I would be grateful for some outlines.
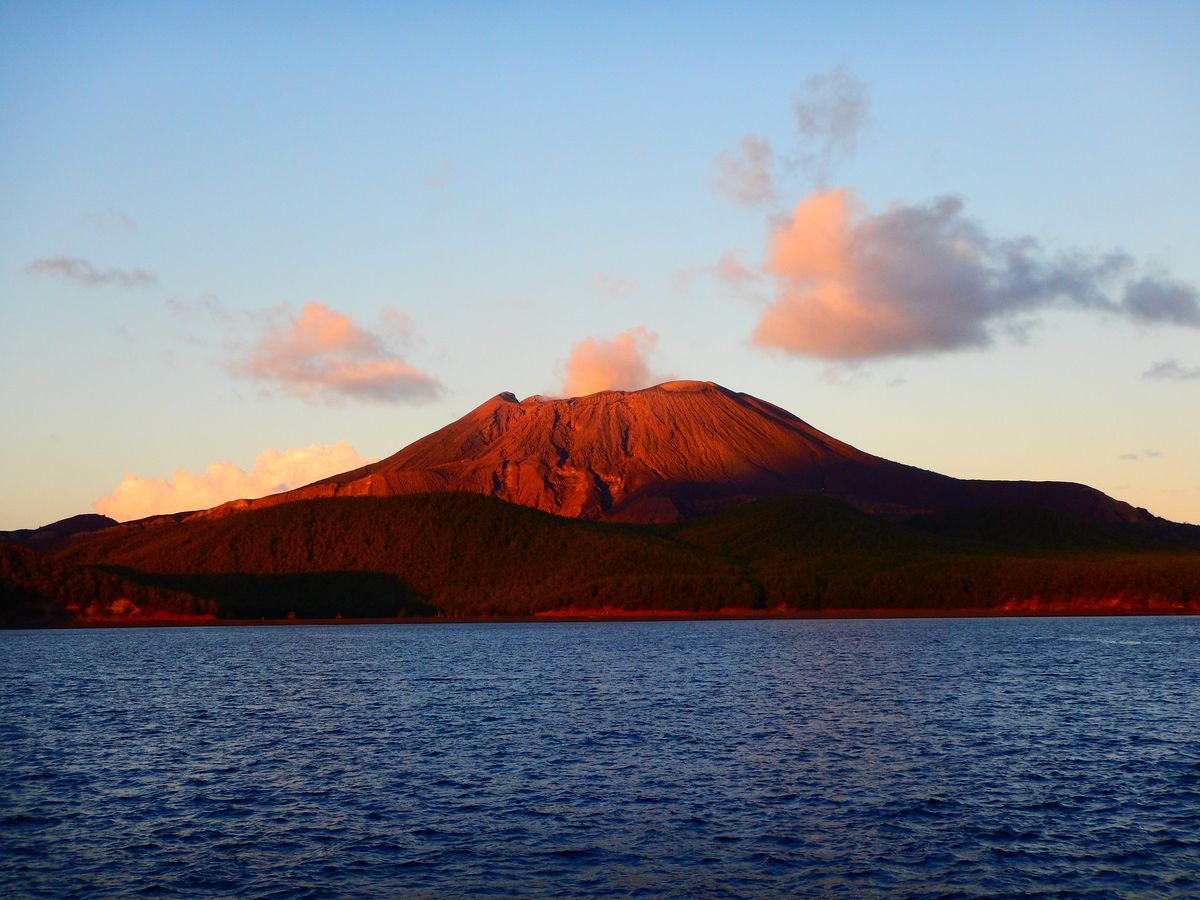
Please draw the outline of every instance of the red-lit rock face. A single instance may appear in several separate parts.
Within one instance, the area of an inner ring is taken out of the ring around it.
[[[555,400],[499,394],[462,418],[380,462],[288,492],[252,501],[236,501],[209,511],[210,515],[316,497],[402,494],[447,491],[477,492],[563,516],[639,523],[668,522],[764,496],[790,492],[810,492],[838,498],[873,513],[904,515],[985,502],[1034,503],[1091,519],[1133,520],[1139,511],[1082,485],[1019,482],[966,482],[873,457],[816,430],[788,412],[746,394],[733,392],[710,382],[677,381],[638,391],[607,391],[583,397]]]

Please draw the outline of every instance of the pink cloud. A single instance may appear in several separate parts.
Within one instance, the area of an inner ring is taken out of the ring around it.
[[[574,345],[566,362],[567,377],[563,389],[563,396],[583,396],[605,390],[634,390],[646,387],[664,379],[650,372],[646,357],[653,351],[658,339],[656,334],[641,326],[620,333],[610,339],[587,337]]]
[[[881,214],[870,215],[847,188],[807,196],[774,232],[764,269],[774,284],[774,297],[754,329],[754,343],[795,353],[841,360],[942,351],[989,345],[1003,329],[1018,330],[1040,311],[1053,306],[1099,311],[1147,323],[1200,325],[1200,297],[1194,288],[1155,275],[1140,276],[1134,259],[1120,250],[1098,255],[1077,252],[1049,254],[1033,238],[997,239],[964,214],[961,200],[949,196],[924,205],[897,204]]]
[[[319,398],[334,399],[345,397],[380,402],[418,401],[436,396],[441,387],[434,377],[419,370],[388,349],[383,338],[362,328],[348,316],[319,303],[311,302],[303,306],[299,315],[270,329],[251,350],[247,358],[238,361],[234,367],[238,373],[261,380],[276,382],[288,394],[310,400]],[[402,315],[389,310],[383,325],[386,331],[410,330],[410,326]]]
[[[739,260],[739,253],[735,251],[725,251],[713,268],[713,272],[718,279],[728,284],[739,285],[757,279],[758,275]]]
[[[726,251],[708,271],[726,290],[735,296],[757,302],[765,302],[761,292],[763,277],[762,272],[742,262],[738,251]]]
[[[760,264],[742,261],[746,253],[741,250],[729,250],[723,252],[714,264],[676,271],[674,279],[674,289],[679,292],[689,292],[699,280],[714,282],[729,294],[752,302],[765,303],[766,299],[761,290],[766,280]]]
[[[302,486],[329,476],[357,468],[368,463],[352,446],[343,441],[328,445],[313,445],[303,448],[280,451],[269,449],[259,454],[249,473],[230,462],[211,463],[199,475],[182,468],[175,470],[169,478],[141,478],[128,473],[113,492],[95,501],[92,509],[122,522],[158,514],[209,508],[233,499],[251,499]]]

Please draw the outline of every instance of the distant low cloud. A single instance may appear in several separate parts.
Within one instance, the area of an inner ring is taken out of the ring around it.
[[[130,473],[124,477],[114,492],[94,501],[94,511],[123,522],[153,515],[209,508],[233,499],[251,499],[302,486],[329,476],[357,468],[368,463],[352,446],[343,441],[328,445],[317,445],[281,451],[269,449],[259,454],[249,473],[230,462],[211,463],[199,474],[180,468],[167,479],[140,478]]]
[[[234,363],[234,372],[245,376],[277,384],[285,393],[308,400],[336,400],[346,398],[386,403],[419,401],[433,398],[441,392],[440,384],[434,377],[412,366],[389,348],[384,338],[361,327],[348,316],[320,303],[310,302],[303,306],[298,316],[289,316],[269,329],[245,356]],[[393,311],[386,318],[383,327],[391,331],[412,326],[406,319]]]
[[[1160,451],[1152,449],[1146,449],[1140,453],[1136,452],[1129,452],[1118,455],[1118,460],[1123,461],[1138,461],[1144,459],[1152,459],[1162,457],[1164,454]]]
[[[620,333],[609,339],[587,337],[574,345],[566,362],[566,378],[562,394],[568,397],[583,396],[605,390],[637,390],[667,379],[651,372],[647,358],[655,348],[658,339],[656,334],[643,327],[636,327]]]
[[[1168,359],[1156,364],[1143,373],[1142,377],[1149,380],[1182,381],[1200,380],[1200,366],[1190,367],[1183,366],[1176,359]]]
[[[773,298],[754,329],[753,341],[761,346],[835,360],[941,352],[990,345],[1000,331],[1012,331],[1025,318],[1055,306],[1097,311],[1146,323],[1200,326],[1200,301],[1194,288],[1139,271],[1134,258],[1120,251],[1096,256],[1080,252],[1051,254],[1030,237],[998,239],[964,214],[962,200],[949,196],[924,205],[897,204],[881,214],[870,215],[847,188],[807,196],[774,232],[764,270],[774,285]]]
[[[158,283],[157,275],[140,268],[125,269],[117,268],[97,269],[85,260],[74,257],[62,256],[37,259],[27,265],[26,272],[32,275],[49,275],[61,277],[89,287],[114,286],[124,288],[135,288],[151,286]]]
[[[775,199],[776,195],[773,173],[775,157],[768,139],[749,134],[742,137],[737,150],[719,152],[713,163],[713,183],[717,190],[736,203],[751,206]]]

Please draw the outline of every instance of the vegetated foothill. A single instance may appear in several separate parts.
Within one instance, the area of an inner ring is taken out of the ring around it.
[[[766,499],[690,521],[660,526],[615,525],[562,518],[478,495],[442,493],[302,501],[211,519],[200,518],[131,532],[99,533],[47,558],[18,548],[22,569],[9,564],[3,572],[6,603],[19,594],[51,598],[46,611],[62,610],[94,590],[107,597],[132,591],[142,613],[195,611],[232,619],[427,616],[524,616],[558,610],[683,611],[979,610],[1184,611],[1200,607],[1200,547],[1078,523],[1042,510],[1007,507],[972,511],[960,537],[945,534],[954,523],[920,518],[904,522],[875,517],[830,499],[795,494]],[[39,560],[56,575],[30,577]]]

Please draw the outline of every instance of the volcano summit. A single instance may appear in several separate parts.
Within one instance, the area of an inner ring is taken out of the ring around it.
[[[675,381],[638,391],[606,391],[571,399],[518,398],[501,392],[460,419],[376,463],[298,489],[255,500],[233,501],[209,512],[214,515],[307,499],[340,496],[384,496],[451,491],[481,494],[566,517],[632,523],[666,523],[701,515],[764,497],[796,493],[819,494],[873,514],[900,517],[993,504],[1037,506],[1095,523],[1146,523],[1154,520],[1150,514],[1077,483],[960,480],[872,456],[825,434],[785,410],[747,394],[735,392],[711,382]]]

